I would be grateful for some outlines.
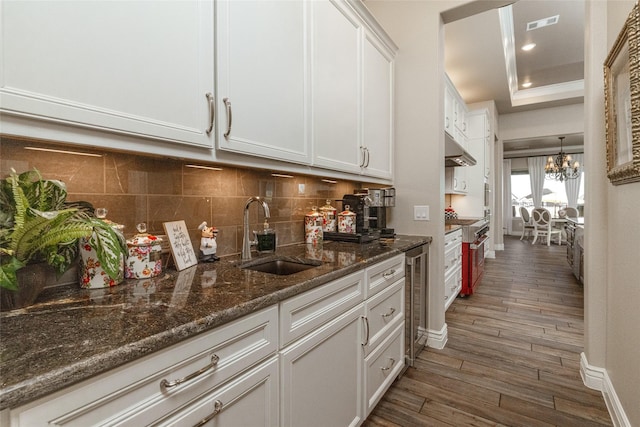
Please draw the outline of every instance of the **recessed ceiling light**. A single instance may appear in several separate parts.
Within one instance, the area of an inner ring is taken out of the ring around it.
[[[535,43],[529,43],[525,45],[520,48],[524,51],[529,51],[533,49],[536,45]]]
[[[532,83],[530,82],[524,82],[526,83],[522,83],[522,87],[527,88],[531,87]]]

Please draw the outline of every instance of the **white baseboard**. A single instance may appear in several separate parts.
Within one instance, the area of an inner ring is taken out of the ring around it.
[[[496,257],[495,251],[491,250],[490,250],[486,252],[485,257],[486,258],[495,259]]]
[[[504,244],[495,244],[494,247],[495,251],[504,251],[505,249],[505,248]]]
[[[445,347],[448,337],[448,330],[446,322],[441,329],[442,330],[437,331],[430,329],[426,330],[427,335],[427,339],[426,344],[429,347],[438,349],[442,349]]]
[[[631,427],[631,424],[617,395],[606,370],[605,369],[593,366],[588,363],[586,356],[583,351],[580,360],[580,373],[584,384],[588,387],[602,392],[607,408],[612,420],[613,425],[617,427]]]

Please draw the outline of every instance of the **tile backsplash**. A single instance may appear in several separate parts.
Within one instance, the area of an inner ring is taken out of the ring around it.
[[[200,232],[197,228],[202,221],[218,228],[218,255],[229,255],[241,252],[243,210],[248,197],[263,196],[270,207],[271,218],[268,223],[277,230],[278,246],[304,242],[304,216],[314,206],[323,206],[326,199],[331,199],[334,207],[341,210],[342,204],[337,199],[367,185],[361,182],[340,180],[334,184],[321,181],[320,177],[297,175],[292,178],[272,177],[271,171],[210,164],[201,166],[221,168],[217,170],[190,167],[193,162],[158,157],[49,143],[45,141],[26,140],[0,135],[0,176],[5,178],[13,167],[18,173],[37,168],[45,179],[59,179],[67,185],[68,201],[88,201],[95,207],[108,208],[108,219],[124,225],[126,238],[136,233],[136,224],[146,221],[150,234],[164,234],[163,222],[181,220],[186,222],[195,251],[199,250]],[[250,206],[250,222],[252,231],[262,229],[263,216],[262,209],[257,203]]]

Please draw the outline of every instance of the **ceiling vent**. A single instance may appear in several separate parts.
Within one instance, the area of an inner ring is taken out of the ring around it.
[[[557,24],[559,20],[559,14],[554,16],[527,23],[527,31],[529,31],[552,25]]]

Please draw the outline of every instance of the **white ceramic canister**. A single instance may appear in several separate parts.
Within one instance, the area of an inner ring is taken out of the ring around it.
[[[330,203],[330,199],[327,199],[325,205],[320,208],[320,212],[323,217],[323,232],[337,232],[337,211]]]
[[[356,214],[350,210],[350,205],[345,205],[345,210],[338,214],[338,232],[352,234],[356,234]]]
[[[322,243],[323,239],[323,219],[322,215],[318,211],[317,206],[313,206],[312,211],[305,215],[305,242],[308,244],[315,244]]]
[[[162,239],[158,237],[146,233],[146,224],[140,222],[137,226],[139,233],[127,241],[128,253],[128,257],[125,266],[125,278],[143,279],[156,276],[160,274],[162,269],[162,261],[161,256],[162,250],[161,245]]]
[[[79,245],[80,259],[78,269],[79,284],[81,288],[90,289],[105,288],[114,286],[120,284],[124,279],[124,256],[120,261],[118,276],[114,278],[108,275],[101,266],[95,249],[90,242],[96,239],[95,233],[91,237],[79,239]],[[117,232],[122,233],[124,225],[118,224],[106,219],[107,209],[103,208],[96,208],[96,217],[111,225]]]

